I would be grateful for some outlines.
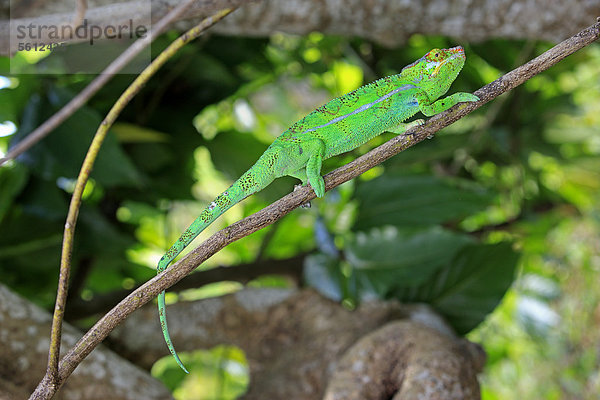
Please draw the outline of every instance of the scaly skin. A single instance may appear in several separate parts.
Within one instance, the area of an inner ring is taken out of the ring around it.
[[[261,156],[256,163],[203,211],[160,260],[156,272],[161,273],[202,231],[227,210],[245,198],[263,189],[276,178],[286,175],[297,177],[305,184],[310,184],[317,197],[323,197],[325,192],[324,182],[320,172],[323,160],[341,153],[352,150],[385,131],[401,134],[411,127],[423,123],[422,119],[406,124],[402,122],[420,111],[428,117],[446,110],[460,102],[479,101],[477,96],[461,92],[436,100],[446,93],[464,65],[465,57],[462,47],[448,49],[434,49],[418,60],[402,69],[401,74],[385,77],[329,102],[315,110],[294,124],[274,141]],[[165,291],[158,295],[159,318],[167,346],[181,368],[188,372],[177,355],[168,332],[165,310]]]

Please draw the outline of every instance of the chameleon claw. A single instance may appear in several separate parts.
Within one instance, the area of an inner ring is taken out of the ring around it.
[[[300,204],[300,208],[311,208],[311,202],[309,201],[305,203],[301,205]],[[295,185],[293,190],[294,192],[298,190],[304,186],[301,184],[297,184]]]

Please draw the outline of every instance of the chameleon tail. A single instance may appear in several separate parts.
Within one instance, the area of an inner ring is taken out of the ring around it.
[[[221,194],[206,208],[202,212],[169,249],[160,260],[157,267],[157,274],[163,272],[174,259],[207,227],[221,215],[234,205],[238,203],[248,196],[261,190],[271,182],[274,178],[268,178],[264,175],[257,174],[262,168],[255,168],[259,162],[254,167],[249,170],[225,191]],[[168,348],[179,366],[187,373],[189,373],[181,361],[175,350],[168,331],[168,327],[166,318],[165,297],[165,290],[158,295],[158,302],[159,318],[164,338]]]
[[[166,317],[165,292],[166,291],[162,291],[158,296],[158,300],[159,318],[164,338],[165,341],[169,350],[175,359],[177,363],[186,374],[189,374],[189,372],[183,364],[178,355],[174,347],[172,342],[168,331],[168,327]]]

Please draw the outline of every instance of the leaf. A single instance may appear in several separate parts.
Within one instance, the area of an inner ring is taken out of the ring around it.
[[[340,61],[333,63],[332,73],[335,77],[335,85],[340,94],[344,94],[356,89],[363,83],[363,70],[359,66]]]
[[[130,143],[135,142],[147,143],[148,142],[167,142],[171,139],[168,134],[151,129],[143,126],[122,122],[118,122],[112,125],[111,130],[122,143],[126,142]]]
[[[303,273],[306,283],[317,290],[326,297],[336,301],[341,301],[343,297],[342,289],[344,278],[340,269],[339,260],[325,254],[315,254],[305,258]]]
[[[48,221],[63,221],[68,210],[68,200],[65,195],[65,192],[59,188],[55,181],[40,179],[36,177],[32,176],[27,183],[27,185],[19,197],[19,202],[24,211],[28,214],[34,215]]]
[[[449,181],[425,175],[414,175],[410,176],[395,174],[387,174],[370,181],[360,183],[357,190],[356,197],[360,202],[355,229],[362,230],[383,225],[410,226],[422,226],[439,224],[460,219],[480,211],[491,203],[491,195],[480,188],[464,181]]]
[[[493,244],[474,244],[464,246],[447,266],[441,269],[429,280],[418,288],[396,292],[395,297],[401,301],[415,301],[429,303],[444,316],[459,334],[463,334],[473,329],[498,305],[505,293],[512,284],[519,255],[512,248],[512,244],[508,242]]]
[[[36,174],[47,179],[55,179],[61,177],[76,178],[93,136],[101,121],[100,114],[85,105],[64,122],[50,135],[23,155],[20,159],[30,165]],[[111,131],[107,136],[103,144],[91,175],[96,181],[105,186],[123,185],[128,186],[139,186],[142,181],[142,177],[121,148]],[[20,130],[13,139],[12,146],[17,142],[72,97],[63,90],[55,89],[50,91],[49,96],[51,104],[34,96],[26,108],[23,120],[29,120],[27,124],[23,123]]]
[[[0,89],[0,123],[7,120],[17,123],[23,109],[40,84],[40,80],[37,77],[28,75],[19,75],[18,79],[13,77],[13,82],[16,81],[18,82],[15,87]]]
[[[468,236],[459,234],[437,227],[425,229],[400,229],[393,227],[388,227],[381,229],[374,229],[368,233],[358,233],[345,249],[346,260],[352,265],[360,287],[373,291],[381,297],[386,297],[398,288],[418,285],[423,283],[438,270],[449,263],[460,248],[473,240]]]
[[[126,249],[135,243],[134,239],[122,232],[118,230],[118,225],[113,224],[111,220],[101,213],[99,209],[93,207],[83,206],[80,212],[78,228],[80,231],[81,238],[76,252],[83,254],[95,255],[100,254],[105,255],[116,255],[119,259],[123,259],[123,254]]]
[[[0,89],[0,123],[8,120],[12,121],[16,121],[17,117],[17,112],[16,112],[13,98],[13,94],[12,90],[8,89]]]
[[[212,140],[206,143],[206,147],[210,150],[211,158],[216,168],[232,179],[236,179],[251,167],[265,150],[267,146],[263,143],[259,141],[253,136],[248,134],[233,132],[223,132],[218,135]]]
[[[233,180],[238,178],[254,164],[266,149],[267,145],[257,140],[254,136],[242,133],[222,132],[211,141],[207,142],[206,146],[210,151],[212,161],[217,169]],[[301,182],[297,179],[288,177],[284,177],[275,180],[273,183],[259,193],[259,197],[263,198],[270,202],[272,202],[287,194],[293,189],[293,185]]]
[[[28,175],[28,170],[21,164],[15,163],[6,165],[0,168],[0,188],[3,188],[0,191],[0,223],[11,206],[15,197],[22,191],[27,181]]]

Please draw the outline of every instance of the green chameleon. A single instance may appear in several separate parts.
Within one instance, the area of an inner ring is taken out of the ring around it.
[[[434,49],[413,63],[403,68],[400,74],[382,78],[333,100],[318,108],[294,124],[274,141],[260,157],[256,163],[207,207],[201,213],[159,261],[157,268],[158,273],[162,272],[202,231],[232,206],[269,185],[276,178],[287,175],[295,177],[312,187],[317,197],[324,197],[325,187],[321,172],[322,163],[325,159],[356,148],[385,131],[402,134],[412,127],[423,124],[423,120],[417,120],[407,124],[401,123],[420,111],[426,116],[432,116],[448,109],[458,103],[478,101],[478,97],[472,94],[459,92],[438,100],[446,92],[461,70],[465,61],[464,49],[460,46],[448,49]],[[167,346],[181,368],[188,372],[177,355],[168,332],[165,308],[165,291],[158,295],[159,319]]]

